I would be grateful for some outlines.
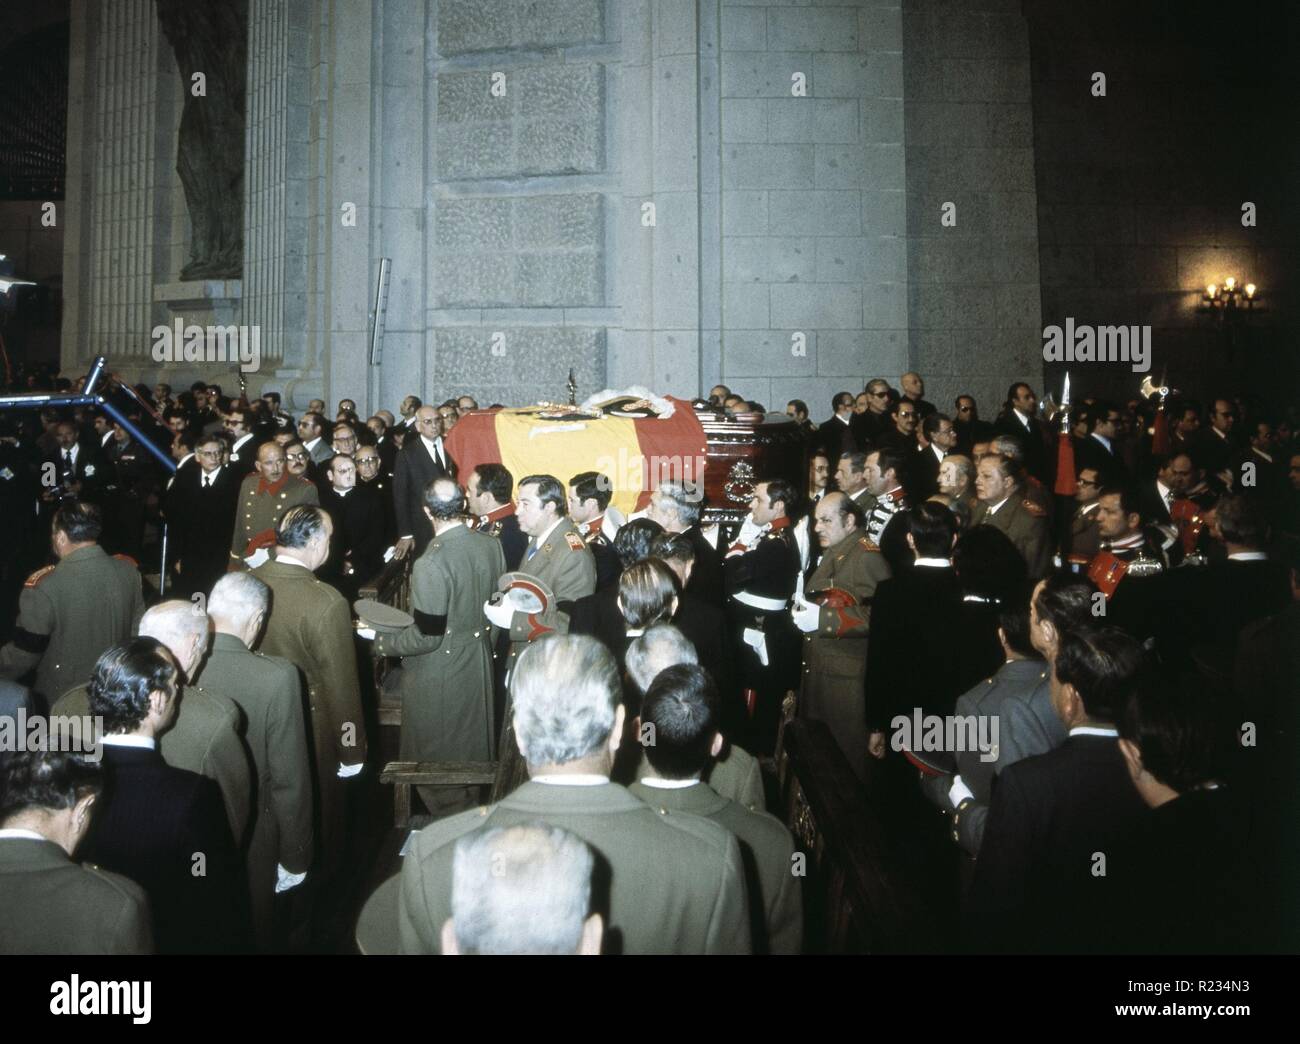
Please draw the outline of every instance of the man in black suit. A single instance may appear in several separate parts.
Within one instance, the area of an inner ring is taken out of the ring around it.
[[[852,426],[855,442],[853,449],[864,451],[875,447],[879,439],[891,429],[890,408],[892,401],[891,390],[888,382],[879,377],[868,382],[859,400],[865,404],[865,408],[859,413],[855,413],[852,419]]]
[[[896,716],[911,718],[918,705],[924,714],[950,715],[957,697],[996,670],[1004,658],[995,632],[979,625],[972,603],[965,602],[963,590],[952,566],[952,549],[957,537],[957,520],[943,504],[925,502],[907,512],[907,544],[915,557],[914,568],[879,583],[875,592],[868,638],[866,700],[870,753],[879,760],[886,757],[888,733]]]
[[[816,442],[826,453],[830,459],[837,460],[842,453],[857,450],[857,442],[852,428],[854,396],[845,390],[835,394],[832,401],[832,416],[819,426]]]
[[[660,525],[666,533],[683,533],[691,542],[696,552],[696,560],[687,589],[688,593],[721,608],[724,596],[723,571],[721,555],[703,534],[700,523],[704,498],[702,481],[697,485],[675,481],[662,482],[652,496],[645,516]]]
[[[1174,502],[1184,496],[1194,472],[1194,467],[1190,456],[1184,453],[1156,455],[1152,460],[1156,478],[1144,480],[1138,488],[1138,499],[1142,517],[1152,523],[1160,525],[1172,525],[1171,509]]]
[[[148,894],[153,915],[156,947],[159,954],[233,952],[247,946],[248,920],[241,865],[217,784],[208,778],[166,765],[157,749],[157,738],[174,722],[178,704],[177,665],[168,650],[155,639],[142,637],[110,649],[98,659],[88,687],[90,714],[103,717],[103,741],[107,786],[81,851],[85,859],[135,880]]]
[[[656,537],[651,546],[651,553],[665,562],[678,578],[680,590],[678,608],[671,621],[692,643],[696,650],[699,664],[708,670],[717,683],[720,692],[730,695],[730,661],[726,648],[726,616],[722,609],[686,592],[695,563],[695,548],[683,534],[664,533]]]
[[[325,467],[326,480],[320,493],[320,506],[329,513],[333,523],[330,556],[317,574],[342,594],[350,603],[356,599],[359,586],[374,578],[383,566],[383,556],[387,545],[384,512],[376,491],[371,487],[358,483],[356,464],[351,457],[339,453]]]
[[[48,502],[56,501],[62,496],[73,495],[102,504],[103,487],[109,483],[112,468],[97,445],[79,441],[77,428],[71,421],[59,422],[55,430],[57,450],[42,460],[41,474],[47,472],[46,464],[53,464],[59,483],[54,489],[45,488],[41,498]]]
[[[993,797],[971,891],[967,925],[969,946],[980,952],[1007,950],[1026,952],[1095,952],[1115,947],[1109,930],[1115,897],[1108,866],[1131,831],[1141,823],[1145,809],[1126,768],[1113,722],[1133,692],[1144,657],[1136,640],[1114,628],[1063,633],[1053,665],[1051,702],[1070,734],[1062,748],[1008,766],[1000,775]]]
[[[957,435],[952,420],[946,414],[931,412],[922,422],[922,432],[928,444],[918,449],[910,466],[911,483],[908,487],[909,494],[918,502],[926,499],[938,491],[938,475],[941,462],[948,453],[954,452],[957,444]]]
[[[957,452],[970,456],[975,444],[990,440],[993,436],[993,425],[979,418],[977,404],[973,396],[967,394],[957,395],[954,404],[955,413],[954,426],[958,441]]]
[[[922,423],[927,418],[937,412],[937,408],[931,403],[924,399],[925,386],[924,381],[919,373],[911,371],[901,376],[900,381],[902,392],[902,397],[900,401],[910,402],[916,409],[918,416]]]
[[[434,479],[445,476],[456,479],[456,465],[446,450],[442,437],[442,422],[438,409],[432,406],[421,406],[415,412],[414,437],[408,437],[397,457],[394,473],[395,512],[399,531],[397,553],[400,558],[413,550],[416,556],[421,554],[432,538],[432,528],[423,512],[423,492]]]
[[[1219,953],[1266,952],[1271,949],[1270,931],[1277,929],[1282,888],[1270,893],[1269,878],[1290,883],[1262,848],[1262,827],[1278,819],[1215,774],[1215,721],[1193,679],[1172,678],[1165,672],[1147,672],[1118,719],[1119,747],[1134,785],[1148,809],[1128,842],[1117,852],[1111,868],[1115,878],[1120,948],[1141,953]]]
[[[1075,447],[1075,463],[1076,473],[1086,467],[1096,468],[1104,485],[1123,484],[1127,476],[1117,441],[1121,415],[1118,409],[1108,402],[1098,401],[1087,408],[1085,414],[1088,435]]]
[[[213,584],[226,572],[235,522],[235,514],[241,479],[236,477],[229,466],[222,466],[222,442],[215,436],[200,437],[195,456],[199,466],[179,469],[165,497],[164,509],[168,525],[169,553],[178,567],[175,595],[186,598],[197,592],[208,592]]]
[[[1056,438],[1036,416],[1037,398],[1031,387],[1022,381],[1011,386],[1003,412],[994,424],[994,434],[1014,436],[1021,444],[1024,452],[1023,461],[1026,470],[1046,486],[1050,487],[1054,479],[1055,453]]]
[[[248,410],[240,407],[234,407],[227,413],[225,427],[231,439],[231,450],[227,467],[235,477],[236,489],[243,478],[253,473],[258,443],[251,424],[252,419]]]

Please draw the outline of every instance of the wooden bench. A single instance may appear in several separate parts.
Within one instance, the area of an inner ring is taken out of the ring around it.
[[[358,594],[360,599],[372,599],[405,611],[409,611],[410,596],[410,576],[414,557],[409,553],[403,560],[394,559],[386,564],[376,576],[360,587]],[[391,658],[372,653],[372,666],[379,724],[400,727],[401,721],[401,701],[384,698],[383,682],[391,663]]]

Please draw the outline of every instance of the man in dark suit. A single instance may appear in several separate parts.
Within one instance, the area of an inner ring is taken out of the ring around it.
[[[970,457],[976,444],[990,440],[994,433],[992,424],[979,418],[977,404],[973,396],[963,394],[957,396],[954,402],[955,415],[954,426],[958,440],[957,451]]]
[[[726,639],[726,615],[720,608],[686,592],[695,563],[695,548],[685,535],[664,533],[654,538],[651,553],[665,562],[678,578],[681,590],[677,609],[672,621],[694,645],[700,665],[709,671],[723,694],[730,694],[730,658],[727,654]]]
[[[855,412],[852,419],[852,426],[855,442],[854,450],[865,451],[874,448],[878,442],[893,426],[890,415],[893,396],[888,382],[879,377],[868,382],[857,400],[862,406],[861,412]]]
[[[408,437],[397,457],[394,474],[395,510],[399,532],[398,554],[401,558],[413,549],[418,557],[432,538],[432,528],[423,512],[423,493],[430,481],[445,476],[456,479],[455,463],[447,452],[442,437],[442,423],[438,408],[431,406],[421,406],[415,413],[414,437]]]
[[[1144,656],[1136,640],[1114,628],[1062,634],[1053,666],[1052,702],[1070,736],[1060,749],[1006,767],[995,788],[970,896],[968,927],[969,946],[978,951],[1095,952],[1115,946],[1108,930],[1115,900],[1106,862],[1141,820],[1145,808],[1128,774],[1113,721],[1134,690]]]
[[[1119,410],[1110,403],[1099,401],[1088,407],[1085,414],[1088,434],[1075,448],[1075,462],[1076,472],[1086,467],[1094,468],[1100,473],[1102,484],[1122,484],[1127,478],[1125,466],[1119,452],[1118,433],[1121,416]]]
[[[850,392],[842,391],[835,394],[832,401],[832,416],[819,426],[816,442],[824,451],[830,460],[837,460],[842,453],[857,449],[857,443],[852,428],[854,397]]]
[[[42,461],[42,475],[47,471],[46,464],[53,464],[59,481],[54,490],[44,489],[42,499],[48,502],[56,502],[60,496],[75,495],[102,504],[103,489],[109,483],[112,468],[97,445],[80,442],[75,424],[61,421],[54,430],[58,449]]]
[[[952,420],[946,414],[931,412],[922,422],[922,432],[928,445],[918,448],[908,468],[911,475],[911,484],[906,483],[910,495],[918,502],[926,499],[938,491],[938,475],[941,462],[948,453],[955,452],[957,436]]]
[[[880,760],[886,756],[887,734],[896,715],[911,717],[916,706],[925,714],[949,715],[958,696],[995,671],[1004,658],[995,634],[977,625],[972,603],[965,602],[962,588],[952,566],[951,552],[957,536],[957,520],[943,504],[925,502],[908,512],[907,544],[915,556],[914,568],[876,585],[868,641],[866,688],[866,710],[870,753]]]
[[[247,944],[247,908],[243,893],[242,868],[217,785],[205,777],[166,765],[157,749],[157,739],[171,725],[177,710],[177,667],[168,650],[153,638],[139,638],[107,650],[96,663],[89,687],[90,713],[103,718],[107,788],[81,852],[90,861],[138,882],[148,894],[154,918],[156,948],[159,953],[205,953],[238,951]]]
[[[357,470],[357,486],[373,490],[378,499],[382,518],[382,527],[385,548],[393,545],[397,538],[391,480],[384,469],[381,455],[375,446],[364,444],[359,446],[353,459]]]
[[[1037,398],[1030,385],[1019,381],[1009,389],[1007,402],[1002,413],[994,424],[994,434],[1014,436],[1022,445],[1024,452],[1023,461],[1026,470],[1046,486],[1051,487],[1054,478],[1056,437],[1036,416]]]
[[[1261,828],[1277,820],[1248,795],[1216,775],[1214,718],[1194,679],[1175,678],[1163,672],[1148,672],[1119,717],[1119,747],[1135,787],[1147,809],[1129,841],[1116,853],[1111,867],[1117,892],[1118,948],[1141,953],[1220,953],[1267,952],[1273,948],[1283,893],[1293,879],[1269,858]],[[1270,890],[1270,877],[1282,887]]]
[[[320,506],[329,513],[334,524],[329,558],[319,573],[320,578],[335,587],[350,603],[356,599],[360,585],[373,579],[381,570],[386,546],[383,509],[375,490],[357,482],[357,468],[351,457],[339,453],[325,467],[326,480],[321,493]]]
[[[241,407],[234,407],[227,413],[225,427],[231,439],[231,449],[227,466],[236,478],[236,484],[254,470],[258,441],[251,425],[252,419],[248,410]]]
[[[692,595],[717,606],[722,607],[724,594],[722,561],[718,551],[703,534],[700,523],[704,497],[702,484],[698,486],[676,481],[668,481],[660,484],[651,498],[646,517],[662,526],[665,532],[685,534],[696,550],[696,561],[687,590]]]
[[[227,570],[229,551],[235,524],[235,511],[241,480],[230,467],[221,464],[222,443],[215,435],[200,438],[195,457],[198,467],[180,469],[165,496],[164,510],[168,525],[169,553],[179,569],[175,595],[187,598],[193,593],[210,591],[211,587]]]
[[[1138,486],[1138,500],[1143,518],[1149,522],[1160,525],[1172,525],[1171,509],[1175,501],[1184,496],[1194,472],[1192,459],[1185,452],[1154,456],[1155,478],[1146,480]]]

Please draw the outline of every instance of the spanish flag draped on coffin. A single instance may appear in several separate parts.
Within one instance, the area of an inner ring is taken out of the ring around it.
[[[690,401],[667,397],[671,409],[642,417],[619,416],[614,414],[633,411],[627,403],[625,411],[613,408],[599,416],[581,408],[536,406],[472,412],[461,418],[445,441],[464,481],[478,464],[503,463],[517,482],[529,474],[551,474],[566,486],[573,475],[592,470],[608,476],[613,486],[611,504],[626,516],[647,506],[651,491],[662,481],[674,480],[703,486],[707,439]]]

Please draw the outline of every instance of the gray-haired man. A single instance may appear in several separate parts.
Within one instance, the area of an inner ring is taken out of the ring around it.
[[[273,922],[274,895],[302,883],[311,860],[313,835],[310,767],[298,670],[288,660],[251,651],[269,610],[270,589],[252,574],[228,573],[213,586],[207,607],[214,629],[211,651],[199,677],[206,690],[227,696],[240,707],[246,718],[246,740],[256,772],[257,801],[246,859],[255,934],[260,949],[274,949]]]
[[[717,550],[703,534],[700,523],[704,501],[703,486],[669,480],[660,484],[652,495],[647,511],[647,517],[661,525],[667,533],[682,533],[690,540],[695,550],[695,563],[685,590],[687,594],[721,607],[724,595],[724,586],[721,560]]]
[[[443,954],[599,955],[603,928],[600,913],[589,913],[594,855],[588,846],[570,832],[540,823],[505,828],[484,829],[465,836],[456,843],[453,860],[452,917],[443,926],[441,936]]]
[[[609,892],[598,901],[598,910],[607,920],[606,951],[616,953],[749,953],[751,942],[743,868],[737,840],[724,828],[700,817],[655,811],[608,778],[623,730],[618,667],[609,651],[593,637],[555,634],[532,644],[520,656],[511,683],[516,739],[532,779],[496,805],[442,820],[416,834],[401,874],[397,921],[403,953],[438,953],[442,926],[452,913],[450,889],[455,841],[480,826],[512,826],[539,820],[570,830],[593,848],[609,871]]]

